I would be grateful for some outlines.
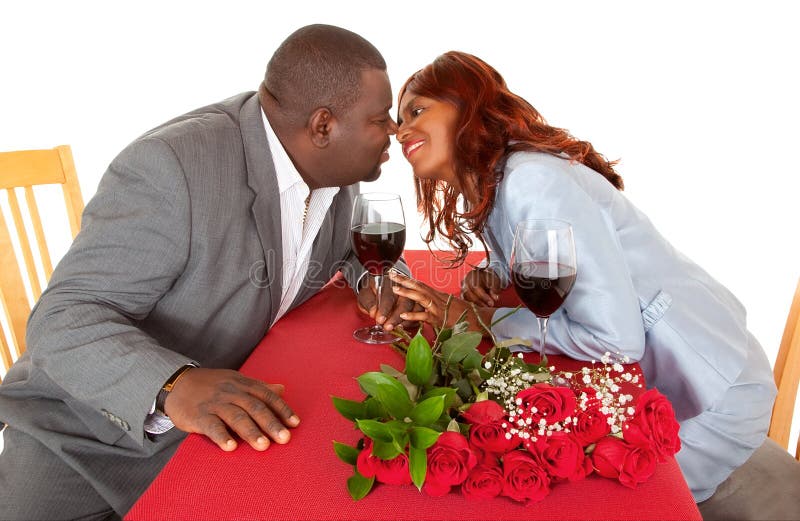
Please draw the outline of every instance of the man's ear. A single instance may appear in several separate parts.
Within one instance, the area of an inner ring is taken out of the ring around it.
[[[320,107],[312,112],[309,118],[307,127],[310,138],[313,144],[320,148],[326,148],[330,142],[332,129],[335,124],[335,119],[330,110],[326,107]]]

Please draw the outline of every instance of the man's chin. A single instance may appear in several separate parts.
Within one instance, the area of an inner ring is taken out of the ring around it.
[[[372,173],[362,180],[365,182],[371,182],[376,181],[380,177],[382,173],[381,168],[379,165]]]

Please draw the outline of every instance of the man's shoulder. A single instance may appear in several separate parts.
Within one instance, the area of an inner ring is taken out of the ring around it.
[[[256,92],[244,92],[215,103],[198,108],[172,119],[144,133],[140,138],[154,137],[169,141],[196,134],[203,134],[232,131],[238,132],[243,111],[256,95]]]

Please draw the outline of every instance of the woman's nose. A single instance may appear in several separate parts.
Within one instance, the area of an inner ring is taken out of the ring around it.
[[[409,132],[407,126],[402,123],[401,122],[398,126],[397,124],[396,133],[396,138],[398,142],[402,143],[406,138]]]

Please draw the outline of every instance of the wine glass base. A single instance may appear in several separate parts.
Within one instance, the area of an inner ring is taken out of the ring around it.
[[[371,327],[365,327],[354,331],[353,338],[363,343],[372,344],[388,344],[393,343],[399,339],[390,333],[385,332],[381,326],[373,326]]]

